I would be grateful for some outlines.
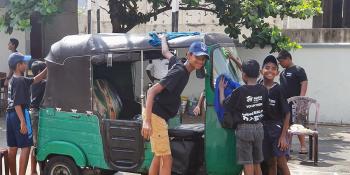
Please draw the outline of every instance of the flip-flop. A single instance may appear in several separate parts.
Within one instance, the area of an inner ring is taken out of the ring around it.
[[[307,154],[308,152],[306,148],[301,148],[299,152],[299,154]]]

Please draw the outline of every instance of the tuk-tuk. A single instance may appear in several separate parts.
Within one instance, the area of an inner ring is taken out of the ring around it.
[[[111,173],[120,171],[147,174],[152,158],[150,143],[144,140],[141,134],[142,121],[140,117],[142,110],[142,103],[146,97],[144,67],[149,60],[162,57],[160,47],[154,47],[149,44],[150,36],[146,34],[95,34],[91,35],[79,35],[67,36],[53,45],[50,52],[46,58],[48,73],[45,93],[40,111],[38,134],[38,144],[36,150],[36,156],[43,174],[57,175],[55,174],[76,175],[82,174],[82,169],[92,169]],[[214,90],[216,78],[221,74],[229,75],[233,80],[240,82],[241,73],[237,66],[230,60],[226,58],[224,48],[237,55],[234,41],[224,34],[212,33],[201,33],[197,35],[179,37],[168,41],[169,47],[175,50],[177,54],[185,53],[190,44],[195,41],[202,41],[208,45],[210,58],[205,65],[205,75],[202,87],[194,87],[205,91],[205,100],[204,123],[187,125],[180,123],[169,130],[173,159],[173,174],[192,174],[231,175],[240,174],[242,167],[236,164],[235,138],[234,131],[222,128],[214,108]]]

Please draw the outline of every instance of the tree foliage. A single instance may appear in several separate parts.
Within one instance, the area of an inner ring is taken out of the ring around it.
[[[321,5],[321,0],[180,0],[180,10],[200,10],[210,12],[216,15],[219,20],[219,24],[225,26],[225,33],[236,40],[244,27],[251,31],[250,36],[242,35],[244,39],[242,42],[247,48],[254,48],[256,45],[262,48],[270,44],[273,52],[283,49],[289,50],[301,47],[297,43],[290,40],[289,37],[283,35],[280,29],[267,23],[265,19],[271,17],[275,18],[279,17],[282,19],[288,16],[293,18],[306,19],[319,14],[322,12]],[[109,12],[114,33],[124,33],[129,31],[137,25],[149,22],[153,17],[156,21],[158,15],[171,9],[171,0],[147,0],[150,5],[148,8],[140,7],[141,2],[146,0],[108,0]],[[10,0],[9,9],[0,19],[0,25],[6,32],[11,33],[14,28],[24,30],[30,26],[30,17],[34,12],[39,14],[45,18],[59,12],[58,7],[62,0]]]
[[[62,0],[9,0],[9,4],[7,6],[7,10],[4,15],[0,17],[0,27],[1,31],[5,31],[7,33],[11,34],[14,29],[23,30],[27,29],[31,27],[30,20],[31,16],[35,14],[41,16],[43,20],[44,20],[51,16],[60,12],[59,8]]]
[[[202,10],[214,13],[219,20],[219,24],[226,26],[225,31],[232,38],[237,39],[241,32],[242,28],[246,28],[252,32],[249,36],[243,35],[244,40],[242,43],[248,48],[253,48],[256,46],[265,47],[267,44],[272,46],[271,52],[279,51],[282,49],[292,50],[294,49],[302,47],[296,43],[291,41],[289,37],[283,35],[280,29],[267,23],[265,19],[271,17],[275,18],[279,17],[282,19],[288,16],[293,18],[306,19],[315,15],[319,15],[322,11],[321,6],[321,0],[202,0],[182,0],[180,4],[180,10]],[[139,6],[140,0],[109,0],[110,11],[109,12],[113,27],[113,32],[127,32],[132,29],[136,25],[149,22],[152,18],[157,19],[157,15],[171,9],[171,0],[147,0],[152,6],[151,10],[147,12],[143,12]]]

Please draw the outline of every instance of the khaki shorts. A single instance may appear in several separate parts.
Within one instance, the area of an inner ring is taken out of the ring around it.
[[[168,130],[168,126],[165,120],[158,116],[154,114],[153,113],[151,117],[152,133],[150,140],[152,151],[155,155],[156,156],[162,156],[171,155],[170,143],[169,139]]]

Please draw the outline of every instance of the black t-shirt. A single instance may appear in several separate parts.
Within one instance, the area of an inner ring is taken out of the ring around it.
[[[285,93],[283,89],[278,83],[274,83],[274,84],[268,91],[268,104],[267,108],[265,112],[264,121],[278,121],[282,122],[284,120],[285,116],[289,111],[289,106],[287,100],[284,95]],[[262,84],[263,82],[264,81],[259,81],[259,84]]]
[[[29,78],[21,76],[13,76],[10,81],[8,91],[8,110],[14,110],[15,106],[20,105],[23,107],[21,108],[29,108],[31,100],[30,95],[30,87],[34,80],[33,78]]]
[[[301,91],[301,82],[306,81],[307,81],[307,76],[304,69],[302,67],[295,65],[282,71],[280,75],[280,80],[281,86],[285,89],[286,95],[285,95],[287,99],[294,96],[299,96]]]
[[[158,82],[164,87],[164,90],[155,97],[152,112],[166,120],[167,120],[175,116],[180,106],[181,102],[181,94],[188,82],[190,74],[187,70],[184,64],[174,55],[169,61],[169,65],[170,69],[165,77]]]
[[[45,90],[46,80],[41,81],[40,83],[34,84],[31,86],[31,103],[30,107],[33,108],[39,108],[40,105],[43,98],[43,97]]]
[[[256,123],[261,122],[264,116],[264,111],[266,108],[268,104],[268,94],[267,89],[263,86],[259,84],[256,85],[244,85],[234,90],[231,95],[226,98],[224,102],[224,106],[225,110],[229,111],[238,115],[242,117],[240,123]]]

